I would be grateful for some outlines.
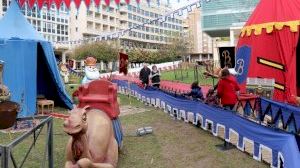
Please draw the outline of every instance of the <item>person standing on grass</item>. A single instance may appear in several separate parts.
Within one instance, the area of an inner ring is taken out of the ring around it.
[[[154,65],[153,64],[152,69],[150,76],[151,82],[153,87],[158,88],[160,87],[160,75],[161,75],[156,65]]]
[[[232,110],[237,102],[238,100],[238,98],[237,93],[240,89],[237,82],[235,77],[234,76],[230,74],[229,70],[226,68],[224,68],[221,72],[221,76],[219,82],[218,81],[217,91],[219,98],[220,96],[222,106],[226,109],[228,109]]]
[[[152,71],[148,68],[146,63],[144,63],[144,65],[140,72],[139,77],[139,78],[141,81],[144,87],[145,90],[146,88],[149,84],[149,76],[151,72]]]

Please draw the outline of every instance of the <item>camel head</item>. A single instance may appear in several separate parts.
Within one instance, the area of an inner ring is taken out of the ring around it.
[[[84,133],[87,131],[87,117],[86,112],[87,114],[87,108],[89,108],[89,106],[85,106],[84,108],[79,108],[75,107],[74,109],[70,111],[70,116],[66,119],[65,120],[63,124],[63,128],[64,132],[65,132],[70,135],[73,136]]]

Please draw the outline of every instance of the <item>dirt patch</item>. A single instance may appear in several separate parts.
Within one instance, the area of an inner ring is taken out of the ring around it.
[[[133,114],[145,112],[148,110],[142,107],[136,107],[128,105],[123,105],[125,106],[120,106],[120,116],[123,116]]]

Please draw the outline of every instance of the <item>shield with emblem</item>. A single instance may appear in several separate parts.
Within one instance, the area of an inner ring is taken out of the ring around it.
[[[237,56],[236,54],[236,59],[235,70],[237,73],[236,77],[239,84],[242,84],[247,81],[246,80],[248,75],[248,71],[250,62],[251,52],[251,48],[247,46],[243,46],[239,48],[238,47]]]

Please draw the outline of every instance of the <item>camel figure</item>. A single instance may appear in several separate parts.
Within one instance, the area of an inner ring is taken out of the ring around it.
[[[117,166],[118,158],[118,146],[116,141],[114,135],[111,119],[107,115],[107,114],[97,109],[90,109],[90,111],[87,106],[83,108],[75,108],[70,112],[70,116],[65,120],[63,126],[66,133],[71,136],[67,144],[66,151],[66,159],[65,168],[114,168]]]
[[[220,75],[220,71],[221,73],[222,68],[218,67],[215,66],[213,61],[209,60],[205,60],[207,61],[202,61],[201,60],[200,65],[204,65],[205,67],[205,72],[202,73],[207,77],[209,77],[218,78]]]

